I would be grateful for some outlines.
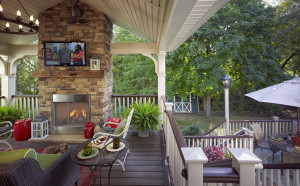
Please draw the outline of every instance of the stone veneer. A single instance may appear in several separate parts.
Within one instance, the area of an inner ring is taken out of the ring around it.
[[[84,14],[83,18],[89,20],[89,23],[85,24],[77,24],[71,25],[67,23],[67,19],[70,18],[70,8],[72,4],[72,0],[66,0],[55,6],[46,10],[39,15],[40,24],[39,33],[39,42],[38,46],[39,50],[38,54],[39,62],[38,67],[39,71],[57,71],[69,69],[71,67],[65,67],[45,66],[44,63],[43,49],[44,47],[43,43],[48,41],[59,42],[64,42],[79,41],[86,42],[87,46],[86,51],[86,56],[87,66],[80,66],[74,67],[76,71],[79,70],[90,70],[90,59],[93,54],[99,55],[101,60],[101,67],[102,75],[98,78],[83,78],[61,77],[39,78],[39,109],[40,113],[48,117],[51,122],[51,100],[53,94],[91,94],[91,121],[96,124],[101,124],[111,116],[112,108],[112,101],[111,97],[112,93],[113,78],[112,71],[112,64],[110,50],[110,44],[112,37],[112,23],[105,14],[85,4],[84,9]]]

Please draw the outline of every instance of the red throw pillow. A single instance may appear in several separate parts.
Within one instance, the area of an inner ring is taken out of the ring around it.
[[[120,123],[121,121],[121,119],[116,117],[112,118],[111,117],[108,121],[108,123],[106,126],[106,127],[113,128],[117,128],[118,125],[116,124],[111,124],[114,123]],[[109,122],[113,122],[111,123],[109,123]]]

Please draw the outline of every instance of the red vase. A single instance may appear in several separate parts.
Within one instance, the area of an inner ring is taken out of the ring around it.
[[[84,137],[87,139],[89,139],[93,137],[93,128],[95,127],[93,127],[91,122],[87,122],[85,125],[84,130]]]

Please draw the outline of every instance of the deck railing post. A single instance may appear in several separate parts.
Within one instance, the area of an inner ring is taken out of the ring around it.
[[[183,147],[185,148],[181,148],[185,160],[187,171],[187,176],[186,185],[189,186],[203,186],[203,164],[207,162],[208,160],[206,156],[201,148],[197,148]]]
[[[249,149],[245,148],[228,148],[228,150],[232,156],[232,165],[235,170],[239,173],[240,178],[240,182],[239,184],[243,186],[255,186],[255,165],[261,163],[262,161],[252,152]]]

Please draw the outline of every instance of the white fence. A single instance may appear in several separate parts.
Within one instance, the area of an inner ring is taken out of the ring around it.
[[[113,113],[114,117],[120,117],[120,118],[124,116],[123,113],[124,112],[126,108],[128,108],[136,102],[140,101],[140,102],[144,103],[148,101],[152,102],[157,104],[157,95],[114,95],[112,96],[113,102]]]
[[[26,113],[28,117],[33,118],[37,115],[39,114],[39,106],[38,102],[39,100],[38,95],[13,95],[12,98],[11,103],[15,105],[18,108],[22,110]]]

